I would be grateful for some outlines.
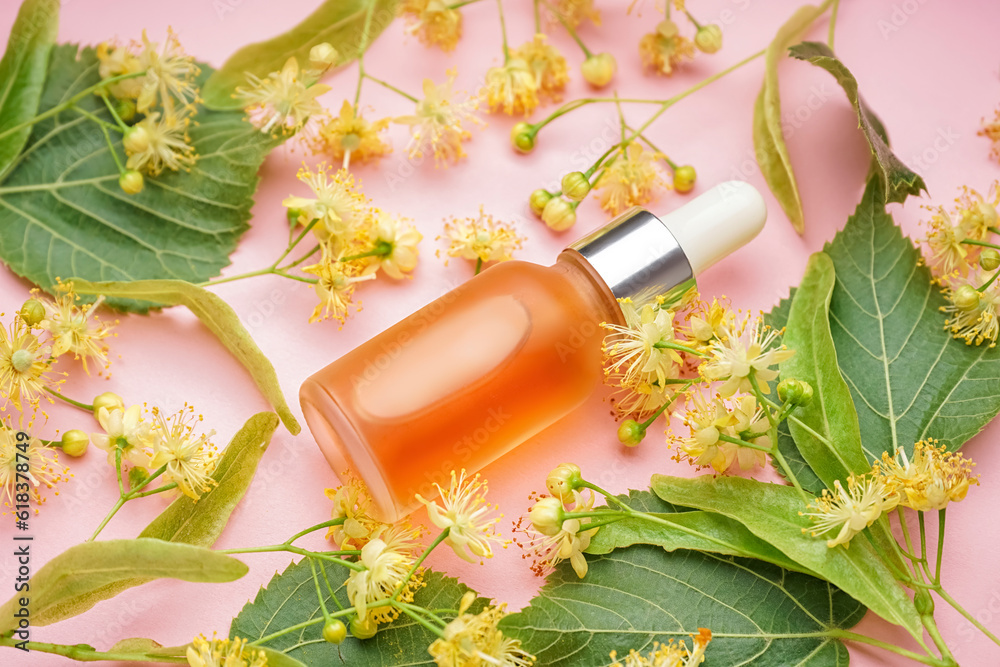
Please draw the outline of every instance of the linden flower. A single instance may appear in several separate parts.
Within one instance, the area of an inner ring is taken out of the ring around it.
[[[374,231],[375,247],[380,253],[368,259],[369,262],[362,272],[366,274],[373,274],[380,269],[394,279],[403,279],[407,273],[415,269],[418,259],[418,245],[423,237],[416,227],[397,218],[383,213],[378,216]]]
[[[99,76],[104,80],[124,75],[137,74],[144,70],[143,64],[135,54],[130,46],[118,46],[108,42],[102,42],[97,46],[96,53],[99,63]],[[134,99],[139,96],[145,83],[143,77],[137,76],[132,78],[124,79],[110,84],[106,89],[115,97],[121,99]]]
[[[814,537],[837,529],[837,535],[826,542],[829,549],[841,544],[847,547],[853,537],[876,521],[882,514],[895,508],[898,501],[896,495],[888,489],[884,480],[875,474],[858,477],[852,475],[848,480],[848,489],[844,489],[839,480],[834,481],[834,490],[824,489],[821,497],[815,499],[808,507],[814,511],[800,514],[810,517],[815,525],[810,534]]]
[[[0,327],[0,395],[4,400],[1,406],[4,410],[11,401],[20,412],[25,405],[35,403],[46,387],[57,384],[48,375],[51,365],[51,350],[16,316],[8,327]]]
[[[238,637],[231,640],[227,638],[207,640],[204,636],[198,636],[186,650],[186,657],[190,667],[266,667],[267,663],[266,655],[262,650],[247,646],[247,641]]]
[[[346,169],[352,159],[361,163],[380,158],[391,151],[391,147],[379,137],[379,133],[384,131],[388,126],[390,119],[386,118],[370,123],[358,114],[358,110],[346,99],[341,108],[340,114],[318,128],[313,146],[314,153],[324,153],[337,160],[342,160]]]
[[[575,27],[585,20],[589,20],[596,25],[600,25],[601,21],[599,11],[595,9],[593,0],[556,0],[554,3],[545,3],[566,22],[571,26]]]
[[[146,113],[159,103],[166,118],[173,119],[178,116],[176,104],[193,111],[193,103],[197,101],[198,89],[194,81],[200,73],[193,57],[185,54],[174,31],[168,27],[166,39],[161,50],[157,52],[158,44],[150,42],[144,29],[142,36],[143,50],[139,57],[142,68],[147,72],[142,79],[142,87],[136,99],[136,109],[141,113]]]
[[[148,466],[154,470],[165,466],[163,480],[176,483],[179,490],[191,499],[198,500],[202,494],[210,490],[215,481],[210,477],[216,462],[215,446],[209,440],[215,434],[215,430],[195,436],[192,421],[200,422],[204,419],[201,415],[195,416],[193,407],[186,405],[183,409],[168,418],[154,408],[155,423],[154,428],[155,436],[152,441],[152,453]]]
[[[693,43],[688,39],[678,34],[676,26],[672,21],[667,20],[661,23],[655,32],[649,33],[643,36],[639,44],[640,56],[644,66],[666,76],[671,76],[674,72],[676,67],[685,61],[693,58],[695,51]]]
[[[561,100],[561,94],[569,80],[568,67],[565,57],[554,47],[548,43],[546,34],[534,34],[533,39],[512,51],[512,57],[525,61],[531,69],[538,88],[539,93],[547,96],[556,101]]]
[[[160,112],[152,112],[135,125],[136,131],[144,132],[144,142],[139,142],[140,150],[127,150],[135,145],[127,142],[126,148],[128,153],[127,168],[145,172],[153,176],[160,174],[165,168],[175,171],[182,169],[189,170],[197,159],[187,133],[190,119],[182,115],[161,118]]]
[[[461,219],[454,218],[446,222],[444,229],[444,237],[450,242],[446,252],[448,256],[482,262],[511,260],[514,250],[520,249],[524,239],[519,235],[511,224],[498,221],[491,215],[485,214],[481,205],[478,216]]]
[[[331,526],[327,533],[327,538],[333,540],[339,550],[359,548],[365,544],[379,528],[380,524],[368,515],[371,500],[361,482],[355,478],[349,476],[345,484],[335,489],[326,489],[325,494],[333,503],[331,519],[344,519],[343,524]]]
[[[677,643],[674,639],[665,644],[654,642],[652,652],[643,654],[634,649],[630,650],[623,663],[617,660],[617,652],[613,651],[609,654],[613,662],[610,667],[694,667],[703,663],[706,648],[712,637],[711,631],[705,628],[700,628],[698,636],[692,635],[693,648],[689,651],[684,642]]]
[[[778,371],[772,367],[791,357],[795,352],[782,346],[774,346],[779,332],[765,325],[760,318],[755,318],[751,324],[748,318],[738,325],[727,326],[725,335],[714,341],[710,349],[711,357],[702,363],[699,369],[707,380],[725,380],[718,390],[723,397],[731,396],[738,391],[753,392],[753,386],[750,380],[751,373],[757,378],[762,392],[769,393],[767,383],[776,378]]]
[[[94,445],[108,453],[108,463],[114,466],[116,449],[121,451],[121,460],[139,466],[145,466],[150,462],[146,448],[152,444],[155,437],[152,425],[143,418],[142,409],[139,405],[134,405],[126,410],[116,408],[112,410],[102,406],[98,410],[97,419],[104,433],[91,433],[91,440]]]
[[[36,438],[30,438],[26,441],[18,441],[16,431],[0,425],[0,498],[6,507],[14,507],[16,494],[25,492],[25,476],[30,486],[29,492],[37,504],[45,501],[40,494],[41,487],[52,489],[57,484],[67,480],[68,468],[58,469],[58,453],[54,448],[46,446]],[[27,472],[23,469],[27,462]]]
[[[955,338],[964,340],[967,345],[980,345],[989,340],[989,347],[995,347],[1000,329],[998,318],[1000,311],[1000,284],[994,282],[980,293],[978,286],[985,284],[990,278],[975,270],[968,278],[958,279],[955,283],[943,290],[949,302],[940,309],[949,316],[944,325]]]
[[[551,510],[544,505],[554,500],[553,506],[559,503],[557,498],[541,498],[530,513],[533,527],[529,537],[528,547],[535,558],[532,568],[536,575],[543,576],[564,560],[569,560],[572,567],[579,578],[583,578],[588,570],[588,564],[583,552],[590,546],[591,539],[600,528],[585,528],[590,522],[590,518],[578,519],[563,519],[557,528],[549,525],[548,516]],[[586,512],[593,509],[595,494],[572,491],[572,501],[565,503],[566,511],[573,512]],[[562,512],[558,512],[558,517],[562,519]]]
[[[39,324],[40,328],[49,332],[52,339],[52,355],[57,357],[67,353],[73,353],[75,358],[81,360],[84,370],[89,374],[87,363],[89,358],[107,368],[109,364],[108,355],[108,347],[102,341],[111,335],[112,325],[103,323],[94,313],[103,301],[104,297],[100,297],[92,304],[76,305],[77,297],[70,287],[61,293],[54,300],[42,299],[47,315]]]
[[[404,0],[400,10],[406,19],[406,31],[417,36],[422,43],[428,46],[437,45],[444,51],[450,51],[454,49],[461,35],[462,23],[462,15],[457,9],[448,7],[448,3],[443,0]]]
[[[970,265],[975,259],[978,254],[978,247],[961,243],[968,237],[966,231],[958,225],[954,224],[949,214],[944,208],[940,207],[927,224],[929,229],[925,240],[929,251],[928,264],[937,276],[945,276],[954,274],[967,275]]]
[[[477,596],[469,591],[463,597],[460,603],[458,616],[447,624],[443,630],[443,636],[435,640],[428,649],[436,664],[441,667],[473,667],[491,665],[506,667],[528,667],[534,663],[534,657],[527,653],[521,648],[520,641],[504,636],[497,626],[500,620],[506,615],[504,606],[496,607],[486,607],[476,615],[467,612]]]
[[[495,113],[502,111],[510,116],[517,113],[527,116],[539,105],[538,92],[539,86],[532,69],[526,61],[520,58],[511,58],[501,67],[493,67],[488,70],[485,77],[485,96],[490,112]]]
[[[993,142],[993,146],[991,155],[1000,162],[1000,108],[997,109],[994,119],[990,122],[983,121],[983,128],[977,133],[981,136],[985,136]]]
[[[602,327],[610,331],[603,341],[603,349],[606,373],[619,376],[619,386],[631,386],[641,379],[653,378],[659,387],[666,386],[667,380],[676,378],[683,359],[677,349],[671,347],[676,345],[673,322],[675,315],[673,311],[648,304],[637,310],[631,299],[621,299],[619,303],[625,316],[626,326],[602,323]]]
[[[875,473],[883,478],[889,494],[895,494],[900,505],[919,511],[942,510],[951,502],[957,502],[964,499],[971,484],[979,484],[978,479],[971,474],[975,464],[959,453],[949,453],[946,447],[933,439],[915,443],[912,459],[901,448],[894,459],[885,452],[881,461],[876,464]]]
[[[415,159],[422,158],[427,147],[432,151],[437,166],[455,163],[466,155],[461,144],[471,138],[471,134],[463,124],[483,124],[476,113],[481,101],[475,96],[464,96],[462,100],[457,99],[452,87],[458,71],[452,69],[447,72],[447,80],[438,86],[430,79],[424,79],[423,86],[424,98],[417,103],[414,115],[394,118],[394,122],[411,126],[411,139],[407,147],[408,155]]]
[[[622,211],[633,206],[645,204],[654,198],[657,188],[669,188],[656,164],[661,155],[643,149],[638,143],[630,143],[626,149],[620,149],[618,153],[602,171],[593,188],[599,193],[602,208],[612,215],[616,215]]]
[[[248,88],[237,88],[236,97],[243,101],[252,123],[263,132],[281,131],[286,134],[293,134],[301,129],[310,117],[322,113],[324,109],[315,98],[332,89],[327,85],[317,83],[311,75],[306,82],[301,75],[299,65],[295,57],[290,57],[283,66],[282,70],[270,73],[264,80],[247,72]]]
[[[695,465],[700,467],[709,466],[720,474],[726,472],[736,462],[743,471],[766,464],[766,451],[728,441],[722,437],[744,440],[760,447],[770,448],[772,443],[767,431],[771,428],[762,408],[753,396],[746,395],[728,402],[716,397],[709,397],[697,392],[691,397],[693,408],[685,413],[684,424],[691,430],[687,438],[674,438],[678,443],[678,448]]]
[[[469,562],[493,556],[492,542],[501,542],[495,527],[501,516],[490,516],[499,507],[487,503],[485,498],[488,488],[485,480],[480,481],[479,474],[467,479],[464,468],[459,474],[452,471],[450,488],[446,491],[434,483],[441,495],[441,506],[435,501],[429,501],[418,494],[416,498],[426,506],[430,521],[438,528],[449,531],[445,541],[459,557]]]
[[[692,313],[688,316],[686,325],[680,329],[688,341],[690,346],[705,353],[711,346],[712,342],[722,337],[728,328],[734,325],[735,317],[731,310],[717,299],[713,299],[712,303],[700,302]]]
[[[339,261],[338,256],[334,254],[324,244],[323,249],[323,257],[318,264],[304,267],[302,271],[317,276],[315,288],[319,301],[309,321],[316,322],[331,318],[338,320],[342,325],[345,320],[351,305],[356,284],[363,281],[375,279],[376,274],[359,275],[360,268],[356,263]]]
[[[370,608],[372,603],[387,599],[400,587],[404,588],[400,599],[412,599],[412,592],[418,585],[413,576],[403,587],[403,583],[415,562],[415,549],[417,545],[411,538],[412,531],[397,527],[391,529],[378,538],[372,539],[362,547],[359,562],[366,569],[352,570],[346,584],[348,598],[355,609],[359,619],[375,623],[384,623],[392,620],[399,614],[398,610],[389,605]]]
[[[331,175],[329,166],[322,162],[314,171],[303,165],[297,173],[297,178],[310,187],[315,198],[289,196],[281,202],[285,207],[301,212],[300,222],[304,224],[315,220],[314,232],[321,241],[332,243],[338,251],[345,245],[354,239],[365,224],[370,213],[367,198],[359,192],[353,176],[344,168]]]

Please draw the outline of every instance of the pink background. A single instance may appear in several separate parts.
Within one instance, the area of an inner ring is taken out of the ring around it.
[[[528,240],[519,258],[550,264],[561,247],[607,219],[592,198],[580,207],[578,226],[563,234],[552,233],[527,213],[524,203],[534,187],[555,185],[563,172],[589,164],[617,132],[613,106],[594,104],[543,130],[534,155],[517,156],[507,142],[513,119],[493,116],[468,147],[469,159],[447,171],[410,163],[405,156],[406,127],[390,128],[395,151],[378,165],[357,169],[367,192],[383,208],[413,217],[424,234],[421,262],[412,281],[380,280],[360,291],[366,308],[339,331],[336,323],[307,324],[315,297],[308,287],[270,276],[219,287],[276,366],[286,395],[292,399],[307,375],[472,275],[471,267],[459,261],[445,267],[433,254],[445,215],[473,215],[481,204],[499,217],[514,220]],[[837,32],[837,51],[857,75],[864,95],[888,126],[898,154],[924,176],[936,203],[948,203],[962,184],[985,190],[1000,174],[1000,166],[988,159],[989,142],[975,135],[981,119],[1000,102],[996,40],[1000,4],[987,2],[844,2]],[[807,219],[807,235],[798,237],[769,193],[770,221],[759,238],[702,278],[704,295],[727,294],[738,306],[768,309],[798,281],[808,256],[834,235],[859,200],[869,153],[844,95],[827,74],[805,63],[782,64],[783,105],[790,124],[790,152],[800,178]],[[191,401],[224,444],[249,415],[268,408],[244,371],[187,311],[177,309],[151,316],[122,318],[111,381],[75,374],[64,390],[84,400],[106,389],[171,410]],[[311,11],[316,0],[175,0],[163,2],[64,1],[60,40],[93,44],[115,35],[137,38],[144,27],[157,40],[171,24],[188,51],[217,66],[238,47],[291,26]],[[73,620],[34,630],[32,639],[62,643],[88,642],[104,651],[122,637],[148,636],[168,645],[185,643],[198,633],[227,632],[230,620],[290,558],[283,554],[245,555],[251,574],[232,584],[212,586],[162,580],[127,592]],[[647,487],[650,471],[689,474],[689,466],[676,463],[655,431],[641,447],[628,451],[618,444],[604,393],[599,391],[582,409],[484,471],[508,520],[527,510],[529,492],[543,488],[546,471],[566,459],[578,462],[589,477],[615,492]],[[658,21],[652,2],[639,2],[643,14],[625,15],[624,2],[598,1],[605,24],[583,27],[582,36],[594,51],[611,50],[619,61],[618,87],[623,96],[666,98],[764,46],[800,1],[698,0],[689,4],[700,20],[723,24],[726,45],[716,56],[702,56],[671,80],[641,73],[636,43]],[[759,60],[670,110],[649,132],[649,137],[681,163],[692,162],[700,173],[697,193],[724,179],[745,179],[767,192],[751,153],[751,110],[764,68]],[[322,489],[338,484],[306,430],[296,438],[279,429],[246,498],[217,544],[221,548],[279,543],[295,529],[325,520],[331,511]],[[991,445],[1000,430],[995,425],[966,446],[985,482],[950,514],[945,581],[952,594],[986,625],[1000,630],[1000,575],[997,564],[1000,453]],[[451,55],[425,48],[396,21],[369,52],[370,72],[417,93],[424,76],[441,80],[449,66],[459,66],[459,89],[474,87],[486,68],[500,61],[500,37],[493,2],[466,7],[466,36]],[[33,520],[34,568],[86,538],[116,498],[117,488],[102,453],[71,461],[75,475]],[[252,224],[226,273],[238,273],[266,266],[286,240],[282,197],[303,191],[294,177],[301,155],[278,150],[265,162]],[[467,565],[443,549],[429,563],[517,610],[541,585],[513,546],[484,567]],[[1000,650],[941,604],[939,626],[963,665],[1000,665]],[[156,497],[130,503],[102,534],[106,538],[132,537],[166,505]],[[410,113],[412,104],[372,84],[365,87],[362,102],[380,116]],[[510,43],[518,45],[532,36],[530,1],[507,2]],[[567,99],[589,94],[577,71],[581,54],[561,29],[552,28],[552,40],[569,57],[573,75]],[[0,269],[0,309],[10,313],[24,300],[30,285]],[[356,67],[348,67],[330,80],[334,89],[322,99],[334,110],[354,91]],[[97,428],[89,416],[55,405],[47,428]],[[858,630],[891,641],[906,641],[902,633],[869,614]],[[901,664],[876,649],[851,646],[856,665]],[[55,665],[67,662],[56,656],[3,653],[3,664]],[[893,212],[912,235],[923,212],[915,200]],[[8,0],[0,9],[0,35],[8,34],[18,3]],[[5,547],[0,558],[0,582],[12,581],[13,561]],[[686,200],[667,193],[650,207],[666,212]],[[633,105],[625,110],[632,124],[642,123],[650,109]],[[825,40],[825,20],[809,36]]]

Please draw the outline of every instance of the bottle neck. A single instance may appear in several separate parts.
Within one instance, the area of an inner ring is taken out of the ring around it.
[[[624,317],[616,298],[609,287],[589,263],[576,250],[566,249],[560,253],[553,268],[562,269],[569,280],[593,312],[596,321],[612,323],[620,325],[624,324]]]

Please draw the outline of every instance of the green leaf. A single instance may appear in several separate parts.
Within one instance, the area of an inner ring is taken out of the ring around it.
[[[701,476],[691,479],[654,475],[650,486],[657,495],[668,502],[681,502],[696,508],[720,513],[739,521],[753,533],[782,551],[789,557],[843,590],[886,620],[902,626],[915,636],[922,636],[922,624],[912,602],[895,580],[893,574],[863,535],[856,537],[848,547],[828,548],[824,538],[810,536],[811,521],[799,513],[805,511],[805,501],[793,487],[770,484],[742,478]]]
[[[793,298],[782,342],[796,353],[780,365],[781,377],[807,381],[814,389],[814,398],[810,404],[796,408],[788,422],[788,427],[802,457],[827,488],[832,488],[836,479],[844,483],[851,474],[864,474],[872,467],[863,453],[857,415],[849,388],[841,375],[829,323],[829,304],[836,280],[833,263],[827,254],[820,252],[811,256],[804,276]]]
[[[312,47],[323,42],[330,43],[338,52],[338,65],[343,65],[359,57],[364,51],[395,18],[398,0],[326,0],[310,15],[290,30],[266,41],[250,44],[239,49],[208,80],[200,93],[206,104],[212,108],[229,109],[238,108],[239,104],[232,96],[238,86],[245,85],[247,72],[264,79],[271,72],[280,70],[289,57],[295,57],[302,68],[309,67],[309,52]],[[364,28],[370,11],[371,15],[366,37]]]
[[[912,452],[913,442],[935,437],[952,450],[958,449],[1000,411],[1000,348],[968,346],[952,337],[944,328],[945,317],[939,310],[946,303],[919,253],[884,210],[880,180],[872,179],[855,213],[825,249],[833,261],[837,278],[830,305],[830,323],[840,369],[850,388],[858,415],[864,450],[871,461],[900,447]]]
[[[809,62],[822,68],[831,73],[844,90],[855,109],[859,123],[874,156],[874,170],[882,184],[883,204],[891,202],[903,203],[908,196],[919,196],[921,191],[927,190],[922,178],[903,164],[889,148],[887,134],[881,122],[859,94],[857,81],[851,73],[836,57],[833,52],[826,44],[818,42],[804,42],[790,48],[790,55],[795,58]]]
[[[779,82],[777,67],[789,44],[826,10],[810,5],[805,5],[797,10],[793,15],[778,31],[772,42],[768,45],[765,55],[765,74],[763,84],[754,106],[753,133],[756,157],[763,175],[769,187],[788,217],[793,226],[800,234],[804,232],[804,216],[802,203],[782,128]]]
[[[211,476],[217,485],[197,501],[183,495],[174,501],[141,532],[139,538],[151,538],[206,547],[212,546],[221,534],[233,511],[244,495],[251,483],[258,464],[269,444],[278,423],[278,418],[274,413],[266,412],[251,417],[234,437],[226,448]]]
[[[501,620],[502,631],[521,640],[526,650],[538,656],[538,666],[561,667],[610,664],[609,654],[613,649],[621,659],[632,648],[651,652],[653,643],[687,639],[704,627],[712,630],[713,638],[707,649],[705,664],[713,667],[791,665],[848,666],[848,649],[830,634],[854,626],[867,611],[857,601],[823,581],[757,561],[690,551],[665,552],[656,546],[637,545],[605,555],[588,557],[589,572],[580,580],[566,562],[560,565],[528,607]]]
[[[173,280],[146,280],[127,282],[89,282],[73,277],[74,290],[79,294],[99,295],[117,299],[123,298],[140,302],[151,302],[163,305],[184,305],[201,320],[240,363],[248,370],[262,394],[278,414],[286,428],[293,434],[298,434],[301,430],[284,397],[274,367],[253,340],[235,312],[225,301],[213,293],[185,281]]]
[[[0,64],[0,129],[0,183],[4,179],[13,161],[21,151],[31,134],[30,126],[11,132],[10,130],[30,120],[36,115],[44,86],[51,52],[57,37],[59,16],[59,0],[25,0],[22,4],[8,39],[6,50]]]
[[[166,172],[157,177],[146,177],[144,190],[137,195],[126,195],[118,185],[118,172],[102,133],[93,122],[68,109],[36,124],[28,142],[0,190],[0,257],[14,272],[50,291],[59,278],[74,276],[91,280],[132,280],[150,278],[173,278],[198,283],[218,274],[247,227],[261,163],[278,141],[256,130],[244,120],[242,112],[214,112],[201,109],[189,132],[199,158],[191,172]],[[49,110],[100,81],[94,49],[63,45],[54,48],[39,112]],[[110,116],[98,97],[86,94],[77,105],[111,122]],[[142,312],[151,305],[116,299],[108,302],[115,307]],[[120,139],[114,147],[123,156]]]
[[[609,553],[614,550],[638,544],[657,545],[668,551],[688,549],[759,559],[790,570],[809,572],[768,543],[757,537],[737,521],[716,513],[686,509],[667,503],[649,491],[631,491],[628,496],[617,496],[633,510],[647,513],[672,525],[639,518],[626,518],[604,526],[594,536],[586,553],[597,555]]]
[[[283,652],[307,665],[350,665],[354,667],[380,667],[384,665],[434,665],[433,661],[427,650],[435,636],[405,615],[380,629],[374,638],[362,641],[350,636],[338,647],[324,641],[322,637],[322,616],[309,563],[305,560],[288,565],[284,572],[274,576],[268,586],[260,590],[254,600],[247,604],[231,624],[229,636],[257,640],[293,626],[313,620],[313,624],[265,642],[268,647]],[[414,604],[432,609],[457,609],[461,598],[469,589],[455,579],[427,570],[422,578],[425,584],[414,596]],[[341,606],[350,608],[345,585],[347,569],[331,563],[325,563],[327,576],[336,593],[338,602],[334,602],[320,576],[321,587],[328,610],[335,612]],[[471,609],[477,612],[487,601],[480,599]],[[317,568],[323,562],[316,560]]]
[[[234,581],[247,573],[247,566],[234,558],[199,547],[146,538],[140,539],[87,542],[72,547],[46,563],[29,581],[32,626],[45,626],[85,612],[99,602],[114,596],[121,591],[120,583],[138,578],[145,580],[169,578],[193,582],[217,583]],[[0,634],[18,626],[13,615],[25,593],[18,593],[0,609]]]

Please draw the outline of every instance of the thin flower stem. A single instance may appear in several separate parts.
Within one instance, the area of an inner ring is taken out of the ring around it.
[[[653,151],[661,156],[664,160],[670,166],[672,170],[676,170],[678,166],[666,153],[661,150],[642,134],[637,134],[638,138],[648,146]],[[628,127],[629,132],[634,132],[633,128]]]
[[[673,396],[658,409],[644,422],[639,425],[644,430],[649,428],[661,414],[689,388],[694,384],[695,380],[687,380],[684,384],[685,386],[675,392]]]
[[[385,81],[372,76],[366,72],[363,76],[375,83],[382,86],[387,89],[392,91],[415,103],[419,102],[418,98],[392,85]]]
[[[620,128],[620,141],[619,146],[624,148],[626,145],[626,123],[621,106],[620,100],[616,90],[614,95],[616,111],[618,116]]]
[[[283,544],[290,545],[298,539],[306,535],[321,529],[341,525],[345,522],[345,517],[341,517],[325,521],[300,531],[285,541]]]
[[[125,503],[128,500],[124,497],[120,497],[113,508],[111,510],[105,517],[89,539],[86,541],[90,542],[94,541],[108,523],[117,513]]]
[[[415,561],[406,575],[397,587],[390,599],[395,602],[409,581],[420,566],[433,550],[447,538],[450,532],[450,528],[445,528],[424,551],[420,557]]]
[[[533,0],[533,15],[535,31],[536,34],[542,33],[541,25],[540,4],[540,0]]]
[[[318,283],[318,279],[312,279],[288,273],[284,271],[276,268],[273,272],[274,274],[282,277],[300,282],[308,283],[314,285]]]
[[[354,99],[354,106],[357,107],[360,97],[363,82],[366,77],[364,65],[364,57],[370,37],[370,28],[376,2],[372,0],[368,6],[362,31],[361,40],[358,51],[358,79]],[[349,153],[345,156],[345,160]]]
[[[536,133],[543,127],[548,124],[568,113],[589,104],[600,103],[616,103],[616,97],[595,97],[593,98],[580,98],[567,103],[558,108],[545,118],[532,126]],[[617,101],[623,103],[632,103],[662,105],[663,100],[628,98],[622,98]]]
[[[973,615],[966,610],[940,586],[934,589],[937,594],[964,617],[974,625],[995,644],[1000,645],[1000,638],[988,629]]]
[[[918,516],[919,532],[921,544],[921,553],[920,560],[925,563],[927,562],[927,552],[926,533],[924,516],[924,512],[918,512]]]
[[[306,558],[309,562],[314,583],[322,614],[326,623],[333,620],[326,606],[323,594],[319,583],[319,579],[317,575],[315,559],[311,558]]]
[[[267,268],[236,275],[203,282],[198,284],[199,287],[208,287],[256,276],[266,275],[274,273],[274,267],[267,267]]]
[[[72,109],[84,117],[91,120],[97,124],[114,130],[118,132],[123,131],[117,126],[107,122],[90,112],[79,107],[74,107]]]
[[[11,637],[0,637],[0,646],[14,647],[23,645],[27,650],[63,656],[78,661],[110,661],[164,663],[177,663],[188,664],[185,656],[172,656],[140,652],[102,652],[84,644],[66,645],[33,641],[21,642]]]
[[[510,58],[503,7],[502,4],[502,0],[497,0],[497,4],[502,38],[502,45],[504,60],[505,66],[510,59]]]
[[[349,262],[368,257],[388,255],[393,250],[392,245],[384,241],[380,241],[370,250],[352,255],[343,257],[342,257],[337,261],[344,262]]]
[[[934,583],[940,585],[941,570],[942,564],[945,533],[946,508],[939,510],[938,516],[939,518],[938,528],[937,551],[935,569],[935,574],[933,580]]]
[[[1000,245],[984,241],[980,241],[969,238],[960,241],[961,244],[978,246],[990,248],[995,249],[1000,249]]]
[[[594,172],[598,169],[607,157],[613,152],[619,149],[620,145],[614,145],[607,150],[599,157],[595,163],[584,172],[584,175],[589,181]]]
[[[430,623],[417,614],[406,606],[402,606],[397,604],[398,605],[394,605],[419,624],[439,637],[444,637],[443,629]]]
[[[684,11],[689,20],[690,20],[697,30],[700,30],[703,26],[696,19],[686,7],[685,7]]]
[[[915,552],[909,531],[908,525],[905,514],[902,507],[897,507],[897,514],[900,524],[906,547],[904,554],[914,554]],[[923,577],[919,565],[919,559],[914,556],[911,559],[910,567],[914,570],[915,580],[922,581]]]
[[[102,99],[109,112],[115,121],[119,129],[123,132],[129,129],[129,126],[123,121],[110,101],[106,93],[102,93],[100,96]]]
[[[748,442],[747,441],[720,433],[718,438],[723,441],[738,445],[739,446],[766,452],[766,453],[773,454],[773,447],[767,447]]]
[[[790,482],[798,490],[804,501],[808,503],[810,498],[790,468],[782,453],[777,445],[777,438],[776,434],[772,441],[774,445],[771,452],[772,457],[777,461]]]
[[[634,512],[628,505],[616,497],[615,495],[592,483],[584,480],[580,485],[583,488],[587,488],[604,496],[608,502],[615,504],[627,512],[632,513]]]
[[[139,493],[153,481],[162,475],[166,470],[166,465],[164,464],[152,473],[135,488],[130,490],[129,494],[125,494],[128,496]]]
[[[561,13],[554,8],[545,0],[541,0],[562,25],[574,41],[576,42],[583,52],[586,58],[590,58],[593,55],[579,36],[574,28],[569,23]],[[537,1],[536,3],[536,14],[537,12]]]
[[[116,445],[114,454],[116,474],[119,490],[119,497],[122,499],[127,500],[124,488],[124,483],[122,473],[122,448]]]
[[[114,144],[107,129],[103,124],[98,125],[104,136],[110,153],[120,174],[124,174],[126,170],[124,165],[119,157]]]
[[[305,226],[300,234],[291,241],[286,249],[282,254],[271,266],[271,268],[277,268],[281,261],[283,261],[291,252],[316,225],[319,221],[318,219],[314,219]]]
[[[474,275],[478,275],[481,271],[483,266],[483,261],[482,257],[477,257],[477,259],[475,267]]]
[[[709,358],[709,355],[705,353],[687,346],[669,341],[659,341],[653,345],[654,348],[661,349],[671,349],[680,351],[703,358]]]
[[[847,641],[851,641],[871,645],[902,656],[919,663],[936,667],[943,667],[951,663],[944,662],[932,655],[923,655],[872,637],[837,628],[832,628],[827,631],[828,636]]]
[[[446,9],[457,9],[467,5],[473,4],[481,0],[461,0],[461,1],[450,4],[446,6]]]
[[[415,613],[421,614],[425,614],[428,619],[439,623],[442,628],[446,626],[447,622],[438,616],[437,612],[417,605],[400,601],[396,601],[393,606],[395,606],[403,610],[409,609]],[[456,615],[457,615],[457,610],[447,610]]]
[[[287,270],[298,266],[308,260],[320,250],[320,246],[321,245],[317,244],[310,249],[307,254],[301,257],[297,260],[281,268],[281,270]]]
[[[341,611],[345,609],[343,605],[340,601],[327,576],[324,560],[319,562],[320,570],[322,574],[325,584],[330,594],[330,597]]]
[[[996,282],[997,278],[1000,277],[1000,269],[996,270],[988,281],[976,290],[981,293],[988,289],[992,284]]]
[[[348,550],[321,552],[316,552],[286,544],[279,544],[259,547],[238,548],[222,550],[217,550],[215,553],[228,554],[286,552],[298,555],[317,558],[329,562],[335,563],[352,570],[360,571],[365,569],[362,565],[339,557],[349,555],[360,555],[360,550]]]
[[[128,496],[128,499],[141,498],[166,492],[177,488],[179,486],[175,481],[170,483],[149,491],[145,491]]]
[[[839,0],[833,0],[831,16],[829,21],[828,40],[827,40],[830,50],[834,50],[835,32],[839,7]]]
[[[951,652],[942,636],[934,618],[933,614],[922,614],[920,617],[924,628],[938,649],[945,664],[950,665],[957,665]]]
[[[83,403],[72,399],[51,388],[46,386],[45,389],[48,393],[71,405],[89,413],[93,413],[94,409],[93,405]]]
[[[761,389],[757,380],[755,370],[752,369],[747,377],[755,395],[759,403],[763,405],[768,402]],[[765,414],[773,429],[778,426],[778,421],[775,414],[768,410],[764,410]]]

